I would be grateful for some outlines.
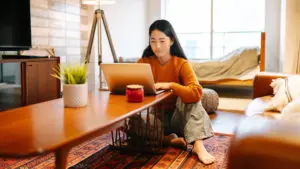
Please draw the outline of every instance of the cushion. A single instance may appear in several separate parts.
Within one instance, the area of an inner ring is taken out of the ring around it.
[[[203,92],[201,100],[203,107],[209,115],[210,114],[214,112],[218,109],[219,103],[219,96],[216,91],[212,90],[214,89],[203,88]]]
[[[296,99],[289,103],[287,105],[282,111],[282,120],[290,121],[292,122],[296,122],[300,123],[300,99]]]
[[[270,95],[266,96],[260,97],[254,99],[248,104],[246,108],[245,113],[248,116],[253,116],[264,113],[265,112],[267,111],[264,110],[267,105],[268,105],[270,101],[271,103],[272,96]],[[270,112],[272,112],[271,110]]]
[[[265,108],[271,100],[272,98],[271,94],[266,96],[260,97],[254,99],[250,102],[246,108],[245,114],[248,116],[252,116],[255,117],[260,116],[258,117],[263,117],[271,119],[281,119],[282,113],[281,115],[278,111],[277,113],[273,111],[264,111]]]
[[[299,89],[300,83],[300,76],[291,76],[284,78],[280,78],[274,79],[270,85],[273,89],[273,92],[274,96],[269,103],[265,108],[265,111],[275,110],[276,111],[282,111],[285,106],[290,102],[293,100],[300,98],[300,87]]]

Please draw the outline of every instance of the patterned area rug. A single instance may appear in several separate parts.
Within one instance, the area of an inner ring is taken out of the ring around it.
[[[121,152],[110,149],[108,145],[111,141],[110,134],[108,134],[83,143],[73,148],[69,154],[68,159],[68,166],[71,169],[78,169],[87,168],[91,169],[96,168],[147,168],[155,168],[159,169],[172,168],[194,168],[217,169],[225,169],[227,165],[227,154],[230,142],[231,136],[221,135],[217,134],[212,138],[205,140],[205,145],[209,153],[215,156],[217,161],[215,163],[206,166],[199,162],[196,156],[191,153],[191,147],[190,145],[186,151],[174,148],[168,148],[166,154],[160,155],[145,153]],[[25,169],[30,168],[39,169],[44,168],[51,169],[55,168],[54,163],[55,157],[52,153],[41,156],[21,159],[0,159],[0,169],[12,169],[10,168]]]
[[[0,158],[0,169],[54,169],[55,167],[55,160],[54,153],[49,153],[49,154],[38,156],[37,157],[25,158],[14,159],[8,158]],[[107,146],[111,143],[111,137],[110,133],[109,133],[85,142],[75,147],[69,152],[68,159],[68,167],[72,166],[76,164],[95,153],[99,151],[103,148]]]
[[[105,169],[113,168],[117,169],[128,168],[141,168],[145,169],[149,168],[160,169],[171,169],[180,168],[187,169],[191,168],[195,169],[199,168],[212,169],[227,169],[227,154],[230,142],[231,136],[228,136],[216,134],[217,135],[209,139],[205,140],[205,146],[212,155],[216,157],[217,161],[210,165],[204,165],[198,160],[197,156],[191,153],[192,146],[189,146],[186,151],[180,149],[174,148],[167,148],[167,153],[160,155],[154,154],[123,151],[122,152],[111,149],[108,146],[72,167],[69,169],[84,169],[82,168],[94,169],[98,168]]]

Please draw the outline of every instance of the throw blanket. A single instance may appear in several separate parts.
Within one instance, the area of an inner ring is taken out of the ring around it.
[[[273,79],[271,84],[269,85],[273,88],[273,92],[274,96],[265,108],[265,111],[275,110],[280,111],[282,111],[288,103],[294,100],[300,100],[300,92],[299,88],[300,84],[300,76],[294,75],[296,76],[290,76],[286,78],[281,78]]]
[[[254,47],[256,48],[240,48],[230,53],[218,60],[199,63],[200,62],[190,62],[198,80],[201,81],[215,81],[223,79],[238,79],[242,76],[246,74],[256,68],[259,64],[259,54],[260,52],[258,47]]]

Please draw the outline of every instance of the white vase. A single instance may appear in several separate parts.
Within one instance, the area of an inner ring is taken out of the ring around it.
[[[64,106],[67,107],[82,107],[87,105],[88,97],[88,87],[87,83],[83,84],[63,84],[63,94]]]

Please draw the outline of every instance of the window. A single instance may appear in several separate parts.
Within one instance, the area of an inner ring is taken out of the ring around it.
[[[260,32],[264,30],[265,6],[265,0],[183,0],[165,0],[166,4],[165,15],[166,19],[172,23],[186,54],[189,59],[200,60],[211,60],[220,58],[235,49],[246,46],[260,46]]]

